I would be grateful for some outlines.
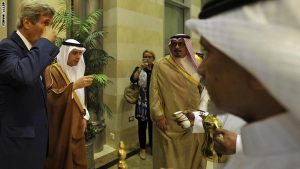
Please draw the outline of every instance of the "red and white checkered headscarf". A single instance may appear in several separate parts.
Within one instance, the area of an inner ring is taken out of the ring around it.
[[[172,55],[171,45],[171,41],[175,39],[176,40],[183,39],[185,44],[185,46],[187,50],[187,57],[189,61],[194,68],[196,70],[199,65],[199,64],[195,59],[195,54],[194,50],[192,46],[192,42],[189,35],[183,34],[178,34],[176,35],[171,37],[168,46],[169,46],[170,54],[170,55],[177,64],[179,66],[184,70],[184,69],[180,62],[179,63],[179,58],[175,57],[173,53]]]

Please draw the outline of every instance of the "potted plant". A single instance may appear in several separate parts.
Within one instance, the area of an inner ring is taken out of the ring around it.
[[[88,165],[88,169],[94,169],[95,167],[94,154],[93,145],[93,141],[92,141],[95,137],[98,132],[97,126],[96,128],[89,120],[87,123],[87,132],[85,133],[86,147],[87,157]]]
[[[102,98],[102,91],[105,86],[110,82],[105,74],[102,73],[105,66],[112,57],[107,52],[100,48],[101,39],[103,38],[104,31],[96,29],[98,20],[102,14],[101,8],[92,12],[85,18],[81,19],[77,16],[72,8],[72,6],[68,0],[62,0],[66,8],[59,10],[55,15],[53,19],[53,28],[58,31],[56,33],[65,32],[67,37],[58,37],[56,41],[56,46],[61,46],[62,42],[66,39],[72,38],[77,40],[82,43],[86,50],[84,57],[86,66],[86,70],[85,74],[89,75],[93,75],[93,83],[90,87],[86,88],[87,102],[87,107],[90,113],[91,117],[90,121],[87,123],[86,138],[86,142],[89,143],[95,137],[97,133],[103,131],[106,125],[105,124],[103,115],[105,113],[111,117],[111,111],[107,105],[103,103]]]

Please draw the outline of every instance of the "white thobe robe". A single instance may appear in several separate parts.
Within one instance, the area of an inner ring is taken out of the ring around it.
[[[226,169],[300,169],[300,136],[299,132],[300,126],[300,122],[295,119],[290,113],[284,113],[258,122],[252,123],[247,125],[242,128],[241,133],[243,148],[243,152],[237,155],[230,159],[225,168]]]

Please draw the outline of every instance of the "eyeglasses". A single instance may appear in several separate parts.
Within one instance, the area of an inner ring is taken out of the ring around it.
[[[170,46],[173,47],[177,47],[175,46],[181,47],[185,46],[185,43],[183,42],[171,41]]]

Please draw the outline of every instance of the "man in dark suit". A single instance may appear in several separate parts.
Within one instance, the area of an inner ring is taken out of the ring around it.
[[[0,168],[7,169],[42,169],[45,161],[47,149],[48,131],[46,103],[46,96],[41,75],[47,65],[51,64],[59,50],[53,43],[56,38],[56,35],[51,27],[54,9],[48,5],[38,1],[30,1],[22,4],[20,10],[20,15],[18,19],[17,31],[13,33],[10,37],[0,42]]]

